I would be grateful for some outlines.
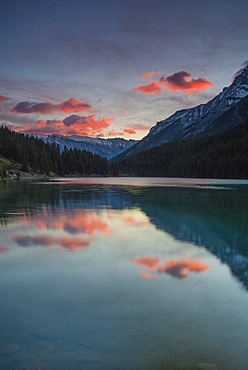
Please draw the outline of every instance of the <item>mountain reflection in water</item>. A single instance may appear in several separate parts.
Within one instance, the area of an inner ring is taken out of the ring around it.
[[[0,344],[0,370],[15,368],[31,368],[35,358],[44,360],[49,370],[56,370],[155,369],[210,368],[222,370],[247,370],[248,319],[246,309],[248,302],[247,290],[248,284],[248,224],[248,183],[219,183],[209,180],[145,179],[64,179],[60,181],[40,182],[0,183],[0,295],[3,299],[0,306],[1,339]]]
[[[224,187],[209,185],[203,181],[190,187],[190,182],[186,180],[186,188],[171,186],[163,187],[127,186],[91,184],[92,180],[88,180],[82,187],[80,183],[51,184],[1,184],[2,189],[1,210],[1,222],[5,224],[17,219],[26,227],[30,226],[39,230],[39,235],[32,236],[20,234],[12,234],[10,238],[20,246],[24,247],[37,245],[47,247],[58,245],[71,251],[83,249],[91,244],[96,231],[106,234],[111,232],[111,222],[106,223],[97,210],[106,209],[118,210],[139,208],[157,228],[165,231],[174,237],[206,248],[224,263],[228,264],[233,274],[248,288],[248,186],[229,185]],[[203,271],[207,268],[196,269],[197,261],[190,262],[186,255],[186,260],[172,261],[165,261],[164,268],[157,266],[157,272],[170,273],[182,279],[188,275],[187,271]],[[123,222],[122,228],[128,223],[136,226],[144,221],[137,221],[129,214]],[[24,187],[25,192],[24,197],[20,197],[19,186]],[[58,236],[50,235],[55,230],[63,232]],[[8,248],[1,244],[0,253],[4,253]],[[143,272],[143,276],[151,278],[151,274]],[[84,233],[84,237],[77,236]]]

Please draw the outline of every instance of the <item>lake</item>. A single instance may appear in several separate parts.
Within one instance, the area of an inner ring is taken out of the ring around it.
[[[42,365],[49,370],[141,369],[192,370],[247,370],[248,362],[248,181],[191,179],[137,178],[78,178],[37,181],[0,183],[0,297],[0,369],[30,369],[33,364]]]

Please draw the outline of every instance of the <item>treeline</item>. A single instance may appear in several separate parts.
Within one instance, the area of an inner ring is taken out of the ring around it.
[[[202,137],[167,143],[131,156],[118,163],[111,165],[112,170],[116,173],[123,173],[138,176],[186,177],[211,178],[221,178],[248,179],[248,119],[244,122],[231,129],[220,134],[206,136]]]
[[[20,163],[20,170],[28,172],[34,170],[42,174],[50,175],[51,172],[61,176],[77,174],[80,175],[89,175],[91,174],[108,175],[108,163],[107,159],[85,150],[73,149],[68,150],[65,146],[64,151],[60,152],[60,146],[54,143],[50,144],[46,143],[41,139],[32,136],[30,137],[11,130],[6,127],[0,127],[0,155]]]

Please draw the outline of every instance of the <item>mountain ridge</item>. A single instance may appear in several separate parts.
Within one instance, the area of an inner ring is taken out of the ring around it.
[[[229,87],[225,87],[222,92],[208,102],[192,108],[184,109],[177,111],[169,117],[164,120],[160,121],[150,129],[149,133],[141,140],[128,149],[112,159],[111,162],[117,162],[129,156],[162,144],[168,142],[180,140],[222,132],[242,122],[248,115],[248,106],[247,102],[248,90],[248,67],[246,67],[241,74],[237,76]],[[241,113],[239,116],[239,110],[242,106]],[[239,104],[242,100],[244,102]],[[225,118],[225,124],[223,121]]]
[[[47,135],[37,134],[33,134],[29,136],[35,136],[50,144],[55,143],[59,145],[62,151],[65,145],[69,149],[77,149],[89,151],[93,153],[93,154],[97,154],[108,159],[114,157],[131,146],[138,142],[132,139],[128,140],[121,138],[106,139],[100,138],[91,138],[93,137],[75,135],[71,136],[66,136],[55,134]]]

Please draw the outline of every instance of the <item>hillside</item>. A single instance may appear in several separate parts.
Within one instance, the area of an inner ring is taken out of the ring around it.
[[[113,171],[138,176],[187,177],[210,178],[223,178],[248,179],[248,118],[246,121],[222,133],[203,137],[184,140],[168,143],[153,148],[131,156],[115,164],[110,165]]]

